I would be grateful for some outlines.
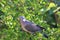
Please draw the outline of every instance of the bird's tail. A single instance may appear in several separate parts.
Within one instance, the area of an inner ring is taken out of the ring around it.
[[[38,25],[35,26],[39,27],[42,31],[44,29],[45,31],[46,29]]]
[[[44,33],[43,32],[43,36],[47,38],[48,38],[48,35]]]

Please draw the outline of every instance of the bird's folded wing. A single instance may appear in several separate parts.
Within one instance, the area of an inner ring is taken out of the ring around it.
[[[25,29],[31,32],[41,31],[40,30],[40,28],[35,25],[31,24],[27,24],[25,27]]]

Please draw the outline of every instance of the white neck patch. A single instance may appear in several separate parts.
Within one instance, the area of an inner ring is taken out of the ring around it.
[[[23,19],[24,23],[26,20],[27,19]]]

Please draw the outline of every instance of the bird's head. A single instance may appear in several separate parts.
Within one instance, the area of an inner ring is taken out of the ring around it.
[[[19,19],[22,21],[26,21],[25,17],[24,16],[20,16]]]

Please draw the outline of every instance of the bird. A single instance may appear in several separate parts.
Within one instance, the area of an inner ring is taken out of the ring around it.
[[[24,30],[24,31],[32,34],[36,32],[40,32],[44,29],[46,29],[34,23],[29,21],[30,20],[26,20],[24,16],[20,16],[19,18],[21,25],[22,30]],[[47,39],[49,37],[47,35],[43,33],[43,37],[44,35]]]

